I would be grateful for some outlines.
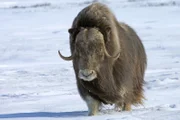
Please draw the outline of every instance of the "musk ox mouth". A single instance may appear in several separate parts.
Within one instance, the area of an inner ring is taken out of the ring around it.
[[[95,71],[93,70],[83,69],[85,70],[79,70],[79,74],[78,77],[83,80],[86,81],[93,81],[96,77],[97,79],[97,75]]]

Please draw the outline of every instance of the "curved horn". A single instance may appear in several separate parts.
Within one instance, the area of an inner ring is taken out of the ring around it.
[[[68,57],[63,56],[60,52],[60,51],[59,49],[58,53],[60,57],[64,60],[69,61],[73,59],[73,56],[72,55]]]
[[[118,59],[120,55],[120,52],[117,53],[117,55],[113,56],[110,55],[106,49],[104,45],[104,49],[105,55],[109,58],[111,58]]]

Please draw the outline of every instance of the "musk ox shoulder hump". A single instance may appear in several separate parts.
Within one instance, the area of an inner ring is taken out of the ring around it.
[[[72,28],[83,27],[96,27],[100,29],[101,31],[101,32],[107,28],[109,28],[116,27],[115,22],[117,21],[115,17],[109,8],[103,4],[99,3],[93,3],[93,4],[85,8],[78,14],[73,23]]]

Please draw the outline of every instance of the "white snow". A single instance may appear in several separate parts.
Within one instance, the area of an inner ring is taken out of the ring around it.
[[[87,109],[86,105],[79,95],[77,90],[75,77],[71,62],[66,62],[59,58],[56,50],[61,50],[63,55],[70,55],[69,48],[69,36],[67,31],[70,27],[74,18],[80,10],[89,4],[93,0],[66,0],[68,1],[54,0],[1,0],[0,3],[0,86],[0,119],[7,120],[53,120],[57,119],[76,120],[135,120],[180,120],[180,34],[180,4],[179,0],[120,0],[100,0],[111,8],[119,21],[125,22],[133,27],[137,32],[144,44],[148,58],[148,65],[145,79],[146,83],[144,87],[146,99],[143,106],[134,106],[132,111],[128,112],[115,112],[112,106],[104,106],[98,116],[87,117]]]

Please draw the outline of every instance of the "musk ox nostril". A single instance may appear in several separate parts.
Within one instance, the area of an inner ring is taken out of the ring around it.
[[[82,73],[83,76],[87,77],[92,75],[93,74],[93,70],[83,70]]]
[[[79,76],[78,77],[83,80],[87,81],[91,81],[95,79],[97,76],[95,71],[93,70],[83,69],[85,70],[80,70],[79,72]]]

